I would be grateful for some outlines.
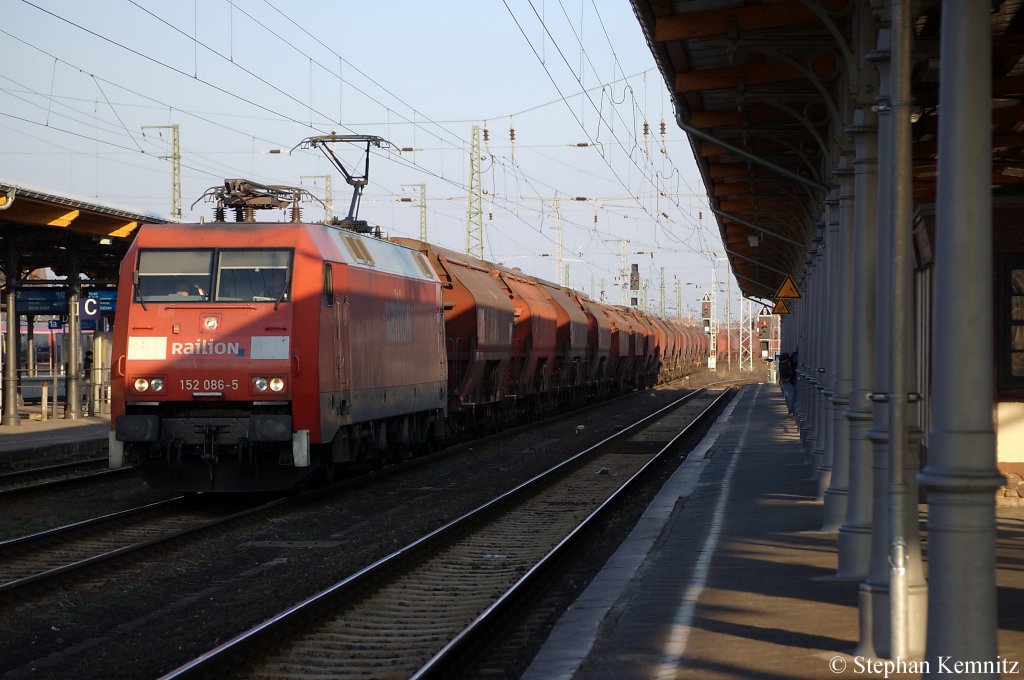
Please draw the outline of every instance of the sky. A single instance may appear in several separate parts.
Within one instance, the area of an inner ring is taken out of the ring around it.
[[[553,281],[560,221],[567,285],[620,304],[623,255],[647,283],[648,309],[660,312],[662,275],[666,314],[675,314],[678,281],[683,315],[698,309],[700,296],[711,288],[713,267],[721,291],[727,274],[723,251],[688,140],[678,128],[664,82],[628,0],[394,0],[385,3],[296,0],[5,0],[0,36],[0,179],[169,218],[172,204],[171,125],[179,126],[183,220],[212,220],[212,204],[201,197],[228,177],[305,188],[323,201],[329,175],[334,216],[345,217],[352,194],[342,175],[316,149],[302,149],[302,139],[331,133],[379,135],[396,147],[374,149],[359,216],[391,235],[419,237],[421,187],[425,187],[428,240],[459,251],[466,249],[472,127],[480,126],[484,257]],[[305,220],[323,220],[325,209],[313,201],[303,207]],[[362,161],[355,147],[338,153],[348,165]],[[259,221],[285,220],[283,211],[265,211]]]

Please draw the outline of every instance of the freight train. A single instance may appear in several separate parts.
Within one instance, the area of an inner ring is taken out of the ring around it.
[[[749,341],[745,338],[741,339],[740,331],[735,328],[728,332],[721,330],[717,331],[715,349],[717,370],[724,370],[731,366],[738,368],[743,351],[749,349]]]
[[[387,240],[322,224],[209,223],[142,226],[122,265],[113,346],[111,467],[132,463],[151,487],[190,492],[266,491],[292,488],[320,473],[331,475],[350,465],[376,465],[414,453],[445,437],[499,425],[687,374],[707,358],[707,337],[702,330],[627,308],[601,304],[576,291],[454,251],[407,239]]]
[[[446,438],[487,430],[561,408],[688,374],[706,358],[708,344],[703,331],[632,309],[601,304],[578,292],[499,265],[416,240],[380,238],[351,216],[337,225],[302,222],[296,209],[290,223],[251,222],[251,205],[280,207],[299,198],[285,189],[230,180],[216,193],[218,205],[214,223],[143,225],[121,264],[112,353],[111,467],[133,464],[151,487],[186,492],[242,492],[287,490],[355,466],[374,467],[418,453]],[[239,206],[235,223],[223,221],[225,204]]]

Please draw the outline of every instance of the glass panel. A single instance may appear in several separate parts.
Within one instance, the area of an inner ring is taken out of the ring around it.
[[[138,281],[135,293],[136,299],[145,302],[158,302],[205,301],[209,299],[211,275],[212,250],[139,250]]]
[[[1011,352],[1010,361],[1011,375],[1014,377],[1024,377],[1024,352]]]
[[[291,252],[287,250],[270,250],[248,251],[222,251],[219,258],[218,281],[216,300],[223,302],[241,301],[248,302],[272,302],[289,300],[290,268]]]
[[[290,252],[286,250],[261,250],[259,251],[222,251],[220,255],[220,266],[222,268],[238,268],[268,267],[289,268]]]
[[[1001,355],[997,360],[998,389],[1002,392],[1010,390],[1017,394],[1024,389],[1024,257],[1017,255],[998,257],[1000,289],[996,292],[999,311],[996,321],[1000,327],[998,349]]]
[[[1024,320],[1024,295],[1016,295],[1010,297],[1010,304],[1011,320],[1018,321]]]
[[[1014,325],[1010,327],[1011,341],[1011,350],[1020,351],[1024,350],[1024,326],[1018,325]]]
[[[334,303],[333,278],[333,270],[330,263],[324,262],[323,279],[323,301],[325,306],[332,306]]]
[[[1024,295],[1024,269],[1011,269],[1010,275],[1011,291],[1013,294],[1020,295]]]

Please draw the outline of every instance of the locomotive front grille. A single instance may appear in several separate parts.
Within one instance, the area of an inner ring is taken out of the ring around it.
[[[253,411],[251,407],[219,405],[214,408],[205,408],[188,405],[164,404],[157,407],[138,407],[139,413],[129,412],[117,418],[115,429],[117,440],[125,442],[174,442],[187,445],[200,445],[212,438],[219,443],[229,445],[246,441],[259,442],[286,442],[292,439],[292,419],[290,413]],[[288,408],[275,407],[277,412]]]

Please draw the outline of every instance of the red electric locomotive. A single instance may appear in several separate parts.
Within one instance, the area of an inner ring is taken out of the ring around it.
[[[110,461],[114,468],[131,461],[151,486],[186,491],[263,491],[293,488],[319,469],[332,471],[337,464],[367,462],[383,452],[411,451],[444,421],[447,403],[447,371],[443,329],[438,322],[441,299],[440,283],[418,251],[348,230],[313,224],[214,223],[143,226],[122,263],[113,350],[113,401]],[[296,199],[280,187],[254,187],[269,193],[276,204]],[[227,182],[221,200],[239,187]]]

